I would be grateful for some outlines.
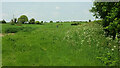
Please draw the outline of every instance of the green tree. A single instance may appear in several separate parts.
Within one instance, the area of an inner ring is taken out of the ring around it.
[[[4,24],[7,22],[3,19],[2,22]]]
[[[41,21],[40,23],[43,24],[45,22]]]
[[[102,24],[105,29],[105,30],[107,34],[108,35],[114,38],[112,39],[114,39],[119,35],[120,35],[119,31],[120,19],[120,14],[119,16],[120,12],[120,2],[94,2],[94,7],[91,7],[93,8],[89,11],[93,13],[93,16],[95,16],[95,18],[101,18],[103,20]]]
[[[50,23],[53,23],[53,21],[50,21]]]
[[[33,17],[31,20],[30,18],[29,24],[35,24],[35,19]]]
[[[10,24],[13,25],[15,24],[14,20],[12,19],[11,18]]]
[[[35,24],[40,24],[40,22],[38,21],[36,21]]]
[[[28,17],[25,15],[23,15],[18,18],[18,23],[20,23],[25,24],[23,23],[28,22]]]
[[[91,20],[88,21],[91,22]]]
[[[14,18],[14,23],[17,23],[17,18]]]

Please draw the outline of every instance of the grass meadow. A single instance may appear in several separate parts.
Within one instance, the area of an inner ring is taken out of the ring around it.
[[[107,37],[105,37],[104,33],[103,28],[102,26],[96,23],[91,22],[87,23],[82,23],[81,21],[81,24],[76,26],[71,26],[71,23],[67,22],[69,23],[46,23],[42,25],[36,24],[22,24],[22,26],[19,26],[7,24],[2,24],[2,65],[5,66],[112,66],[117,65],[118,61],[118,45],[116,41],[117,40],[112,40],[111,38]],[[55,26],[59,24],[58,28]]]

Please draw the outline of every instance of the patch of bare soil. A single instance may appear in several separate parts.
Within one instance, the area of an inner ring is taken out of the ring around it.
[[[0,37],[2,37],[6,35],[14,35],[16,33],[12,33],[4,34],[0,33]]]
[[[0,37],[4,36],[1,32],[0,34]]]
[[[16,33],[9,33],[6,35],[14,35]]]

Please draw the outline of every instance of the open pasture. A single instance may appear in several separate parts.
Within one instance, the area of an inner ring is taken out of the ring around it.
[[[22,26],[19,26],[7,24],[2,24],[2,35],[3,33],[2,40],[2,65],[5,66],[101,66],[112,65],[116,65],[118,57],[117,58],[118,54],[117,45],[118,45],[115,40],[111,40],[111,38],[105,37],[104,34],[103,27],[98,24],[90,22],[91,23],[83,23],[79,25],[75,26],[71,26],[71,23],[63,23],[57,27],[55,26],[59,24],[60,23],[47,23],[43,25],[35,24],[34,25],[30,24],[22,24]]]

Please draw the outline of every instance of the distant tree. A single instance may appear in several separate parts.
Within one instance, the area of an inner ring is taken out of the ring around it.
[[[43,21],[39,22],[42,24],[43,24]]]
[[[38,21],[36,21],[35,24],[40,24],[40,22]]]
[[[91,22],[91,20],[88,21]]]
[[[53,23],[53,21],[50,21],[50,23]]]
[[[17,18],[14,18],[14,23],[17,23]]]
[[[56,23],[61,23],[58,21],[56,21]]]
[[[7,22],[3,19],[2,22],[4,24]]]
[[[49,23],[45,21],[44,23]]]
[[[28,21],[28,17],[25,15],[23,15],[18,18],[18,22],[23,24]]]
[[[10,24],[12,25],[17,24],[17,18],[13,18],[15,19],[11,19]]]
[[[11,19],[10,24],[13,25],[15,24],[13,19]]]
[[[35,24],[35,19],[33,17],[31,20],[30,18],[29,24]]]

